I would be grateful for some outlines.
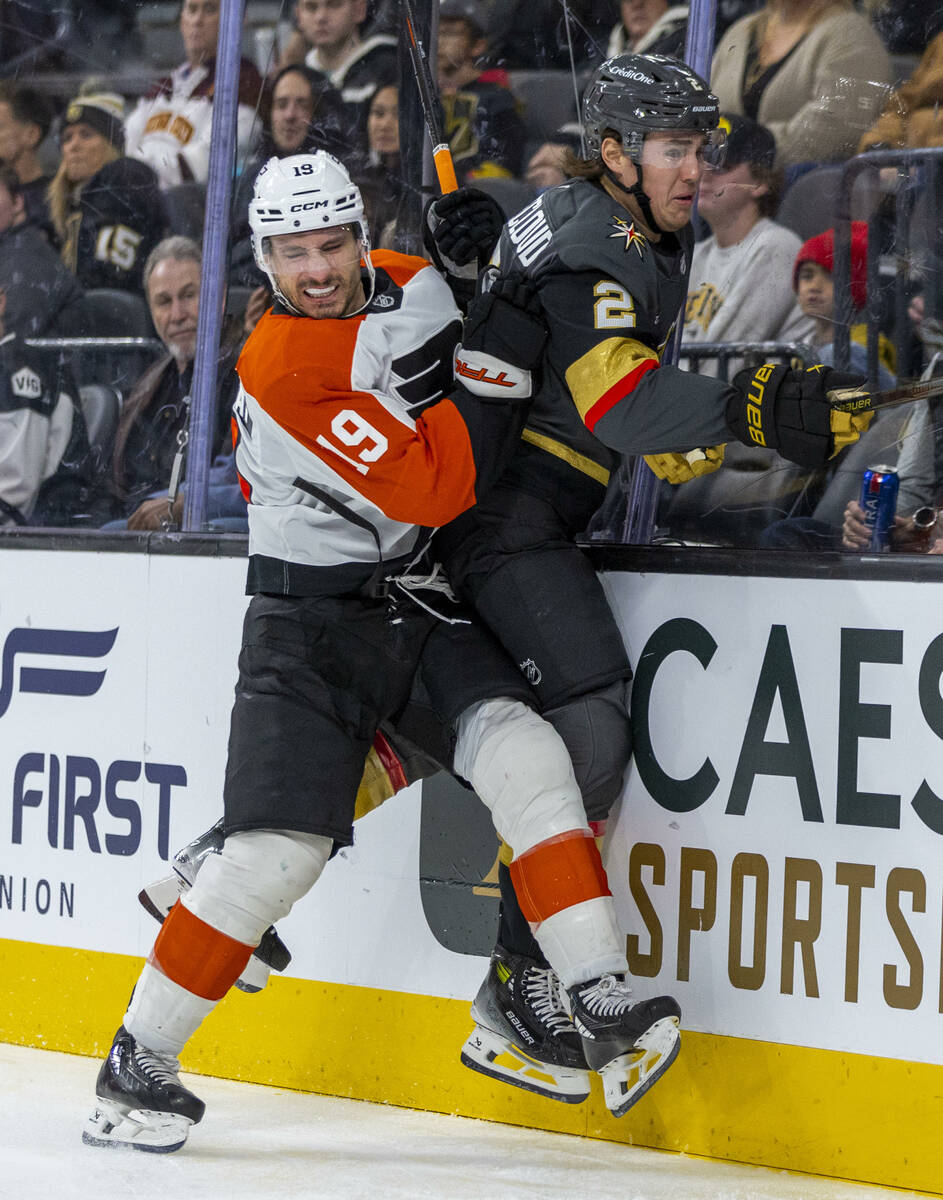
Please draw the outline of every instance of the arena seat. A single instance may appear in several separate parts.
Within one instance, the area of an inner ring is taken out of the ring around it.
[[[569,71],[557,70],[537,70],[533,71],[509,71],[512,92],[524,106],[523,118],[528,139],[546,141],[562,125],[579,120],[573,80]]]
[[[499,205],[508,220],[534,199],[536,194],[532,187],[519,179],[506,177],[486,177],[473,180],[475,186],[490,195]]]

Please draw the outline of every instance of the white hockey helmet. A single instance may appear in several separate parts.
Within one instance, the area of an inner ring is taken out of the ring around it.
[[[249,219],[253,253],[256,264],[268,277],[276,294],[284,301],[272,274],[264,244],[266,238],[282,234],[305,232],[350,225],[358,226],[357,236],[372,279],[373,273],[369,258],[369,232],[360,191],[341,162],[326,151],[318,150],[311,153],[269,158],[256,177],[253,196],[249,204]]]

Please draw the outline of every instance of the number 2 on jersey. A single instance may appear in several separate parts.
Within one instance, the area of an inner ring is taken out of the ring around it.
[[[388,439],[356,411],[349,409],[344,409],[335,415],[331,422],[331,431],[342,445],[351,448],[363,445],[356,458],[351,458],[325,437],[319,434],[316,439],[317,443],[342,458],[363,475],[367,474],[369,464],[378,460],[388,449]]]
[[[594,304],[594,324],[596,329],[625,328],[634,328],[636,323],[633,299],[624,287],[614,281],[603,279],[594,286],[593,293],[597,298]]]

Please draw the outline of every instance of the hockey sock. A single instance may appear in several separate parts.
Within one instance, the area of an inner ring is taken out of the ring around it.
[[[204,922],[178,901],[164,921],[133,995],[124,1022],[125,1028],[139,1041],[151,1050],[179,1055],[186,1042],[243,971],[254,947],[239,942]]]
[[[590,830],[575,829],[545,840],[517,857],[511,864],[510,873],[523,915],[531,924],[538,943],[566,987],[608,972],[617,973],[627,970],[624,938],[618,928],[613,901],[597,845]]]

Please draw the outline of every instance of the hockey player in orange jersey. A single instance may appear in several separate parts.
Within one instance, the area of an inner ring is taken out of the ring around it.
[[[571,995],[598,991],[601,1012],[615,973],[626,971],[625,943],[566,748],[558,734],[535,713],[529,687],[498,645],[476,623],[439,620],[430,603],[412,598],[431,580],[425,553],[430,527],[450,521],[484,493],[520,432],[520,411],[531,392],[530,370],[543,346],[522,341],[511,355],[502,343],[503,385],[496,398],[476,396],[451,381],[451,358],[460,318],[445,282],[425,260],[371,251],[360,194],[339,162],[320,152],[270,161],[257,180],[250,216],[256,260],[269,277],[277,301],[248,339],[238,365],[241,386],[234,409],[236,462],[249,505],[249,592],[224,789],[224,841],[165,919],[96,1083],[96,1106],[82,1134],[86,1144],[168,1152],[181,1148],[205,1107],[179,1080],[179,1053],[203,1019],[236,981],[262,937],[314,885],[333,852],[351,842],[356,793],[375,732],[418,694],[452,734],[452,765],[490,808],[496,828],[516,853],[511,873],[543,950]],[[679,1008],[669,996],[631,1004],[595,1026],[600,1070],[655,1080],[677,1054]],[[465,349],[487,356],[495,349],[473,306],[464,336]],[[573,1073],[574,1100],[588,1092],[586,1067]]]

